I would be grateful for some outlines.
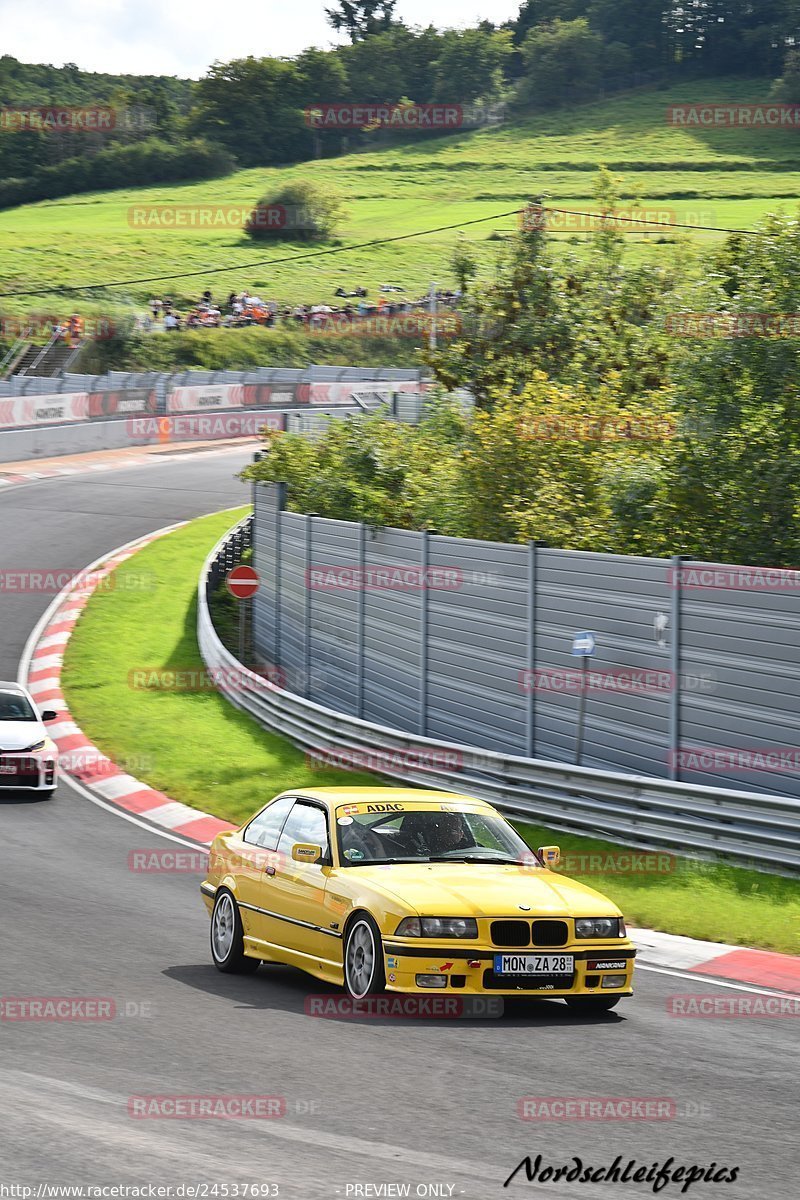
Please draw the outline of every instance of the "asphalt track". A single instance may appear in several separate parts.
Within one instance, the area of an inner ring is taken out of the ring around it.
[[[0,1184],[208,1185],[207,1196],[234,1196],[234,1183],[291,1199],[404,1194],[379,1185],[409,1185],[408,1195],[488,1197],[533,1195],[584,1200],[653,1195],[651,1183],[527,1183],[521,1171],[506,1190],[502,1182],[527,1153],[554,1167],[580,1157],[587,1166],[608,1166],[618,1154],[648,1167],[656,1162],[740,1168],[737,1183],[695,1183],[686,1195],[703,1198],[795,1200],[797,1185],[798,1020],[790,1018],[680,1019],[668,1014],[666,1001],[676,993],[740,996],[746,992],[651,971],[638,972],[636,996],[599,1021],[573,1016],[561,1002],[515,1003],[500,1020],[316,1019],[303,1011],[309,993],[339,994],[288,968],[262,967],[253,978],[222,977],[209,963],[208,921],[198,894],[198,874],[139,874],[127,868],[130,850],[175,844],[94,805],[63,783],[52,803],[7,797],[0,801],[2,945],[0,994],[6,997],[79,996],[112,997],[118,1016],[88,1023],[0,1020]],[[246,501],[248,493],[232,476],[250,454],[243,451],[186,456],[186,461],[34,483],[0,492],[0,569],[79,568],[126,541],[173,522]],[[524,1122],[517,1115],[517,1101],[522,1097],[660,1097],[675,1101],[677,1115],[667,1120]],[[131,1096],[172,1095],[265,1095],[285,1097],[285,1115],[278,1119],[134,1119],[128,1111]],[[0,601],[0,678],[14,678],[26,639],[51,596],[1,596]],[[680,1196],[681,1182],[659,1191],[661,1197]]]

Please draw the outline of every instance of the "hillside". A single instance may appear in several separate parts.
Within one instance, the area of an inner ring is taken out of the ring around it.
[[[206,286],[219,295],[246,286],[280,302],[317,302],[329,299],[337,285],[364,285],[374,295],[379,283],[392,282],[418,294],[433,280],[453,286],[448,259],[459,232],[455,230],[382,246],[268,268],[250,265],[260,260],[303,255],[310,248],[302,245],[253,245],[234,227],[207,229],[137,228],[129,222],[130,207],[168,204],[248,207],[279,180],[314,177],[340,192],[348,213],[339,234],[342,244],[360,243],[499,214],[522,206],[530,196],[545,194],[557,205],[591,210],[593,171],[601,161],[624,177],[623,194],[676,219],[745,229],[776,208],[791,209],[800,191],[800,151],[796,131],[725,129],[691,131],[668,126],[665,114],[668,104],[722,100],[757,101],[766,97],[769,83],[729,79],[635,94],[462,135],[386,144],[373,150],[281,169],[247,169],[211,182],[94,194],[30,205],[0,213],[0,292],[34,288],[34,297],[0,297],[3,312],[33,310],[64,303],[47,290],[53,284],[115,281],[241,265],[224,275],[203,274],[186,281],[132,284],[65,302],[86,312],[111,310],[129,304],[139,309],[153,290],[180,298],[196,296]],[[508,216],[465,230],[486,270],[516,220]],[[635,255],[658,255],[670,250],[661,233],[629,235]],[[699,233],[677,236],[706,239],[720,235]]]

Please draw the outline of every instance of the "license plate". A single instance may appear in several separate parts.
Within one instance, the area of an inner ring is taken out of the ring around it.
[[[549,975],[561,975],[572,974],[574,969],[574,955],[507,954],[494,954],[494,971],[496,975],[534,975],[538,974]]]
[[[13,775],[17,773],[16,766],[13,764],[0,763],[0,774]]]

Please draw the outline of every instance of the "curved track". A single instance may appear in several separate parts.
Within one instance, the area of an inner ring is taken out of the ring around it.
[[[590,1200],[653,1194],[651,1184],[527,1184],[521,1172],[506,1191],[502,1183],[527,1152],[555,1166],[577,1156],[599,1168],[619,1154],[648,1166],[656,1161],[741,1167],[738,1183],[694,1184],[689,1196],[784,1200],[796,1197],[797,1019],[676,1019],[665,1008],[671,994],[692,992],[740,997],[743,990],[640,970],[636,997],[599,1022],[576,1018],[561,1003],[515,1004],[501,1021],[317,1020],[303,1012],[308,993],[330,990],[291,969],[272,967],[241,979],[219,975],[208,962],[208,923],[194,874],[136,874],[127,869],[130,850],[175,845],[98,808],[62,784],[53,803],[0,799],[2,883],[2,996],[112,996],[120,1016],[100,1023],[0,1021],[3,1084],[0,1090],[0,1158],[4,1183],[221,1185],[277,1184],[279,1196],[297,1198],[396,1195],[379,1184],[409,1184],[409,1194],[476,1197],[529,1194]],[[0,569],[78,568],[131,539],[172,522],[247,501],[246,490],[232,477],[250,452],[189,455],[183,462],[38,482],[0,493]],[[128,1113],[129,1096],[175,1094],[275,1094],[286,1097],[286,1116],[277,1120],[135,1120]],[[662,1121],[528,1123],[515,1115],[519,1096],[667,1097],[677,1101],[678,1116]],[[0,678],[14,678],[25,640],[51,597],[3,595],[0,599]],[[681,1184],[671,1184],[659,1195],[679,1196]]]

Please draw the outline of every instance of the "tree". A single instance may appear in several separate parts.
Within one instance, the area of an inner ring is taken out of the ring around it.
[[[352,44],[387,30],[392,26],[396,0],[338,0],[338,8],[324,9],[329,23],[337,32],[346,32]]]
[[[542,106],[584,101],[597,95],[603,79],[605,48],[601,37],[591,29],[585,17],[570,21],[555,20],[547,26],[533,28],[526,36],[521,49],[524,65],[524,74],[519,86],[521,99]]]
[[[800,279],[796,266],[800,252],[800,225],[796,219],[772,217],[765,222],[759,237],[730,237],[721,250],[712,253],[698,282],[686,286],[671,309],[715,314],[706,336],[677,338],[672,375],[678,403],[684,413],[687,434],[665,483],[662,511],[674,545],[701,558],[713,555],[720,561],[793,566],[800,556],[800,348],[794,318],[779,316],[800,312]]]
[[[304,122],[302,108],[306,98],[297,65],[293,62],[275,58],[256,58],[251,56],[226,63],[215,63],[197,85],[195,110],[189,123],[193,131],[220,143],[245,166],[251,166],[294,161],[311,156],[313,145],[311,131]]]
[[[502,89],[505,71],[513,52],[511,32],[487,30],[480,28],[447,31],[442,37],[442,46],[436,65],[435,100],[461,103],[481,99],[489,99],[499,94]]]

